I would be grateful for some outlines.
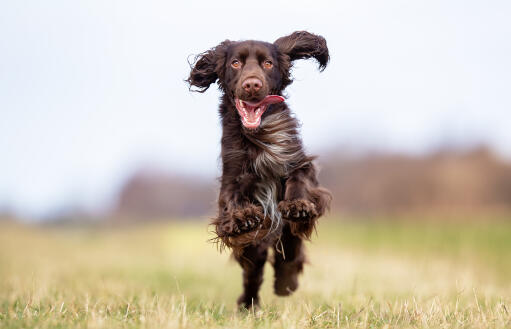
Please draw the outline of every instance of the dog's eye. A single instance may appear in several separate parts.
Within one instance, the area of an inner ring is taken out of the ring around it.
[[[240,61],[239,61],[235,59],[235,61],[234,59],[231,63],[231,66],[236,69],[240,68],[241,66],[241,65]]]
[[[271,69],[273,67],[273,63],[269,60],[265,60],[263,64],[264,68],[269,69]]]

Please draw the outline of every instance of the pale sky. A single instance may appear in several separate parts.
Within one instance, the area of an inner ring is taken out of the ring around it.
[[[142,165],[157,165],[164,169],[207,177],[217,176],[220,132],[217,111],[219,93],[215,85],[206,94],[191,94],[183,81],[189,73],[187,59],[225,40],[255,39],[271,41],[297,30],[306,30],[325,36],[330,50],[332,63],[320,74],[312,60],[297,62],[294,72],[295,82],[288,88],[289,104],[301,121],[305,144],[310,151],[320,153],[343,145],[357,149],[423,153],[445,143],[462,146],[485,143],[507,157],[511,157],[511,1],[469,1],[352,0],[348,1],[180,1],[2,1],[0,5],[0,205],[28,217],[44,216],[69,204],[91,207],[104,206],[111,202],[125,178]]]

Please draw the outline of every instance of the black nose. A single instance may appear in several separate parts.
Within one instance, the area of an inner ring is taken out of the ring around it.
[[[260,90],[262,86],[262,82],[260,79],[254,78],[249,78],[245,80],[244,80],[242,84],[242,88],[247,92],[249,93],[253,93],[258,91]]]

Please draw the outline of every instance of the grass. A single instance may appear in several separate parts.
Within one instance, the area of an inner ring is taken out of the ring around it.
[[[261,298],[262,306],[258,311],[242,312],[236,310],[235,300],[241,289],[240,268],[225,254],[219,254],[213,245],[206,242],[210,236],[205,223],[188,223],[156,224],[137,227],[63,229],[30,227],[0,222],[0,328],[511,328],[511,222],[486,220],[464,222],[420,221],[336,221],[327,218],[320,225],[317,236],[308,246],[310,264],[306,267],[299,290],[292,297],[280,298],[272,295],[272,267],[267,265]]]

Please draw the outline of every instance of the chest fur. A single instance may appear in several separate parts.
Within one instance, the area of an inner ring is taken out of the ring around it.
[[[254,191],[253,197],[263,208],[265,214],[271,218],[273,228],[277,228],[281,226],[282,221],[280,213],[278,209],[279,196],[284,188],[281,183],[288,175],[295,165],[302,159],[303,153],[300,140],[297,135],[295,122],[292,118],[287,118],[277,115],[266,119],[267,125],[263,124],[259,134],[249,139],[257,148],[256,156],[252,160],[251,166],[254,172],[258,177]]]

